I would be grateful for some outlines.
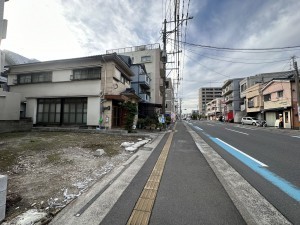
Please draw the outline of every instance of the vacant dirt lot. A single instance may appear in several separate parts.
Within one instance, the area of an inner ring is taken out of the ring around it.
[[[47,212],[53,211],[63,207],[77,195],[79,195],[95,182],[100,179],[114,168],[128,159],[132,155],[119,146],[122,142],[137,142],[139,138],[145,139],[145,137],[96,133],[45,132],[31,132],[27,133],[18,133],[0,134],[0,174],[7,174],[9,178],[8,184],[7,215],[6,221],[25,211],[32,208],[41,209]],[[98,149],[104,149],[106,154],[100,157],[94,156],[94,152]]]

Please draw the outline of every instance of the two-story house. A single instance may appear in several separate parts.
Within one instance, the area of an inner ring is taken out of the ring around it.
[[[281,79],[275,79],[267,83],[262,89],[263,98],[264,102],[264,108],[265,118],[267,122],[268,126],[276,126],[276,122],[282,115],[283,121],[283,128],[292,128],[293,120],[293,108],[292,110],[293,102],[292,87],[294,86],[294,82],[288,78],[283,78]]]
[[[136,102],[140,99],[133,91],[127,91],[130,87],[131,79],[134,75],[127,63],[114,53],[87,57],[39,62],[10,66],[8,73],[8,83],[11,92],[20,93],[22,96],[22,105],[26,107],[26,117],[31,117],[34,125],[74,126],[80,126],[95,127],[101,125],[110,128],[122,127],[124,123],[124,117],[125,113],[122,104],[125,101],[131,101]]]
[[[256,116],[252,114],[254,113],[252,112],[258,112],[252,110],[248,111],[249,107],[247,106],[246,93],[250,93],[248,90],[248,89],[257,84],[264,84],[270,81],[275,78],[285,78],[289,76],[294,72],[291,71],[285,71],[281,72],[263,73],[252,76],[246,77],[240,81],[240,96],[242,100],[243,98],[243,103],[241,106],[241,111],[243,114],[244,115],[249,114],[249,116]],[[256,86],[254,89],[255,89],[258,87]],[[250,108],[252,108],[251,105]],[[249,113],[250,111],[250,115]]]

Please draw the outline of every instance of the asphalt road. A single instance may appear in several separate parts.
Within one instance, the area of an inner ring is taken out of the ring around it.
[[[294,224],[300,224],[300,139],[300,132],[291,133],[286,130],[275,131],[274,128],[263,128],[246,125],[230,124],[212,121],[191,121],[190,126],[212,147],[237,171],[288,219]]]

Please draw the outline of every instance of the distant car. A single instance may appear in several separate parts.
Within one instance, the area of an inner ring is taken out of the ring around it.
[[[241,122],[244,126],[244,124],[252,125],[256,125],[256,124],[258,120],[257,118],[253,117],[243,117],[241,121]]]

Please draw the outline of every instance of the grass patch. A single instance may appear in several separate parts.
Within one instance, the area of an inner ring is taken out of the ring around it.
[[[52,153],[54,154],[47,155],[47,158],[46,163],[56,164],[60,162],[61,161],[61,157],[60,153]]]
[[[12,153],[12,152],[5,150],[1,150],[0,153],[0,171],[5,172],[9,171],[12,166],[17,162],[17,159],[18,155]]]

